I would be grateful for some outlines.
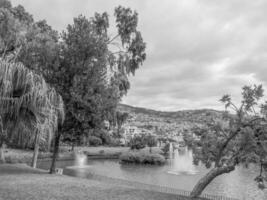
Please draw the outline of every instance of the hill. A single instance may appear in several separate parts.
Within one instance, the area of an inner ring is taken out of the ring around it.
[[[151,130],[154,132],[164,133],[175,135],[180,132],[189,131],[196,126],[203,126],[207,123],[212,121],[210,120],[222,119],[223,115],[222,111],[213,110],[211,109],[189,110],[176,111],[174,112],[158,111],[150,109],[130,106],[123,104],[118,105],[118,110],[122,112],[127,112],[130,116],[127,123],[128,125],[133,126],[144,129]]]

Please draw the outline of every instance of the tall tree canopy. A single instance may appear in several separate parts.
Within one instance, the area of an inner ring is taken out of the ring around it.
[[[114,123],[116,119],[115,111],[116,107],[122,96],[126,94],[130,86],[128,78],[131,74],[133,75],[146,58],[145,49],[146,46],[140,33],[137,28],[138,20],[138,14],[130,9],[119,6],[115,10],[115,21],[118,32],[115,36],[111,37],[109,30],[109,17],[107,13],[96,13],[93,18],[88,19],[81,15],[75,18],[72,24],[69,24],[66,29],[60,35],[54,30],[44,21],[35,22],[30,14],[27,13],[22,6],[14,7],[6,0],[1,0],[0,10],[0,52],[2,56],[9,57],[21,62],[27,67],[42,75],[48,83],[56,89],[63,98],[66,106],[66,119],[62,131],[69,134],[88,135],[90,129],[101,129],[103,126],[103,121],[107,120]]]

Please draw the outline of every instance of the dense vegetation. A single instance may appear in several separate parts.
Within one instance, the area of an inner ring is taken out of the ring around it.
[[[108,121],[113,126],[117,126],[116,109],[117,105],[122,96],[126,94],[130,86],[128,77],[135,74],[135,72],[142,64],[146,57],[145,50],[146,46],[140,33],[137,28],[138,22],[138,14],[130,9],[119,6],[114,11],[117,34],[112,36],[109,32],[109,18],[107,13],[96,13],[92,18],[88,19],[81,15],[75,18],[72,24],[68,25],[65,31],[60,34],[47,24],[45,20],[41,21],[34,21],[33,17],[21,6],[13,7],[9,1],[5,0],[0,0],[0,57],[8,62],[21,62],[26,68],[43,77],[49,87],[53,87],[57,93],[61,96],[64,102],[66,117],[63,126],[60,126],[54,137],[54,148],[56,157],[60,140],[81,144],[88,144],[92,136],[97,137],[103,144],[108,143],[110,139],[105,128],[104,121]],[[29,147],[29,145],[24,145],[28,138],[22,137],[23,143],[18,139],[12,143],[22,148]]]
[[[130,113],[140,127],[144,127],[150,130],[154,129],[157,134],[184,132],[185,136],[189,131],[196,133],[201,139],[196,142],[192,136],[185,137],[186,142],[194,149],[194,160],[195,164],[203,163],[207,168],[211,168],[210,172],[198,182],[191,193],[191,197],[198,197],[210,182],[219,175],[233,171],[237,165],[243,164],[247,166],[252,163],[259,166],[261,170],[259,176],[255,178],[262,189],[266,180],[267,160],[267,122],[267,103],[262,104],[263,92],[262,86],[245,86],[242,90],[242,101],[237,106],[228,94],[221,99],[227,109],[231,108],[233,113],[208,110],[162,112],[120,105],[118,112],[117,105],[130,88],[129,78],[143,63],[146,57],[145,51],[146,47],[141,34],[137,29],[138,21],[138,14],[130,9],[118,6],[114,11],[117,34],[111,36],[109,29],[109,18],[107,13],[97,13],[89,19],[84,16],[80,15],[60,34],[44,21],[37,21],[21,6],[13,7],[8,0],[0,0],[0,149],[0,158],[4,162],[3,148],[4,144],[21,148],[34,148],[33,165],[35,167],[39,146],[49,150],[52,142],[54,152],[51,173],[55,171],[55,162],[61,141],[76,144],[97,145],[110,143],[115,144],[120,136],[121,127]],[[151,153],[130,152],[121,156],[122,162],[160,164],[166,161],[163,156]],[[130,142],[131,149],[138,150],[146,146],[153,147],[156,143],[156,139],[151,135],[134,137]],[[112,135],[107,132],[114,129],[116,125],[118,129]],[[108,122],[108,128],[104,122]]]
[[[122,154],[119,158],[121,162],[121,163],[132,164],[146,164],[157,165],[161,165],[165,163],[166,162],[165,157],[158,153],[154,153],[141,151],[130,151]]]
[[[266,130],[267,126],[266,115],[266,103],[261,105],[263,94],[263,89],[261,85],[257,86],[246,86],[242,88],[242,100],[239,106],[232,101],[230,95],[224,95],[220,101],[224,104],[226,109],[230,109],[234,111],[236,115],[231,115],[226,111],[223,120],[214,120],[210,123],[201,131],[199,131],[201,138],[197,146],[198,148],[194,148],[194,161],[197,165],[201,161],[206,167],[211,169],[203,178],[202,177],[191,192],[191,197],[198,197],[209,183],[219,175],[232,172],[236,166],[242,164],[246,166],[250,164],[259,165],[261,170],[259,176],[255,178],[261,188],[265,187],[263,182],[267,180],[263,170],[267,171],[267,139]]]
[[[62,98],[55,90],[47,85],[42,76],[39,76],[23,66],[22,64],[10,63],[0,59],[0,137],[1,159],[3,163],[5,160],[3,154],[3,143],[11,145],[14,143],[18,142],[22,145],[28,146],[23,142],[34,143],[35,153],[33,157],[33,167],[37,166],[36,165],[39,144],[41,139],[45,140],[49,146],[54,133],[57,129],[58,125],[63,123],[64,119],[64,111]]]

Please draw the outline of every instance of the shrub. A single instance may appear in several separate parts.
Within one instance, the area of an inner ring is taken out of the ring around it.
[[[132,150],[135,149],[139,150],[140,149],[145,148],[146,144],[145,138],[142,136],[136,135],[138,136],[135,136],[130,140],[129,145]]]
[[[89,136],[88,139],[90,145],[94,146],[98,146],[102,144],[102,140],[99,138],[95,136]]]
[[[162,150],[164,154],[168,154],[169,153],[170,143],[166,143],[168,144],[165,144],[163,148],[160,149]]]
[[[146,143],[149,148],[150,146],[150,153],[152,153],[152,147],[158,146],[157,145],[157,141],[156,137],[150,134],[146,136],[145,137],[145,143]]]
[[[107,130],[103,129],[97,129],[99,128],[95,129],[94,129],[92,133],[92,136],[94,136],[101,139],[101,144],[109,144],[110,142],[110,138],[111,138]]]
[[[110,140],[110,144],[108,145],[113,146],[121,146],[121,142],[120,139],[115,138],[111,138]]]
[[[120,159],[121,163],[127,163],[142,164],[146,164],[159,165],[164,164],[166,160],[165,160],[164,156],[161,155],[157,153],[138,152],[137,152],[130,151],[128,152],[122,153],[119,159]]]

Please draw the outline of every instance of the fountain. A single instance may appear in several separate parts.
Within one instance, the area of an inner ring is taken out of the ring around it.
[[[197,173],[197,171],[194,166],[193,163],[193,158],[192,151],[185,147],[183,151],[178,151],[178,149],[176,149],[172,152],[170,151],[170,159],[172,168],[170,171],[168,171],[169,174],[182,175],[180,174],[193,175]],[[172,147],[172,145],[170,145],[170,149],[171,151]]]
[[[172,162],[173,156],[173,146],[171,142],[169,144],[169,157]]]
[[[84,153],[80,152],[79,152],[75,154],[75,167],[81,168],[85,168],[87,165],[87,157]]]

